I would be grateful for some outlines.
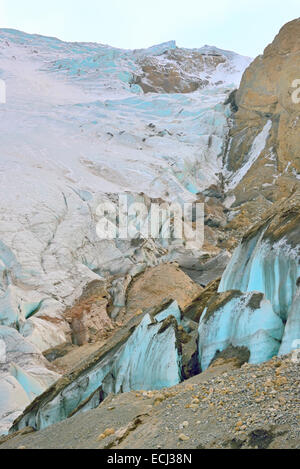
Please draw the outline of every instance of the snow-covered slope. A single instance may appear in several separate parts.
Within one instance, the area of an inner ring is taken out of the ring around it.
[[[84,287],[92,280],[114,276],[111,292],[116,307],[122,306],[124,275],[136,273],[147,265],[155,264],[169,255],[157,242],[134,248],[130,242],[101,241],[96,234],[96,210],[100,202],[113,199],[109,194],[126,192],[143,193],[147,196],[182,202],[194,200],[197,193],[217,182],[221,169],[229,106],[224,105],[227,96],[239,83],[242,74],[251,59],[207,46],[194,50],[177,49],[174,41],[139,51],[120,50],[98,44],[78,43],[65,43],[55,39],[2,29],[0,33],[0,78],[6,82],[7,102],[0,105],[0,206],[1,214],[0,237],[0,325],[17,329],[27,343],[38,349],[37,353],[63,342],[71,331],[61,315],[81,294]],[[159,85],[156,90],[152,70],[144,71],[147,60],[155,63],[155,73],[165,73],[171,61],[176,69],[174,87],[188,86],[183,93],[165,92]],[[142,84],[151,82],[152,92],[144,94]],[[196,81],[195,92],[185,92]],[[3,329],[2,344],[7,336]],[[18,380],[19,372],[11,376]]]

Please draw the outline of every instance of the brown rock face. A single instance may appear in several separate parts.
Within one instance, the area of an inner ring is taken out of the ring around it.
[[[113,330],[114,327],[112,322],[107,313],[107,308],[110,297],[103,282],[94,281],[89,284],[75,305],[66,312],[65,316],[71,327],[72,333],[72,340],[75,345],[82,345],[105,338],[108,332]]]
[[[292,196],[278,204],[273,206],[271,210],[268,212],[267,216],[258,223],[252,226],[252,227],[245,235],[243,239],[244,242],[256,235],[261,229],[265,228],[263,239],[267,240],[272,244],[283,239],[294,249],[299,244],[300,234],[300,192],[296,192]]]
[[[249,67],[244,74],[241,85],[234,98],[237,111],[234,116],[234,122],[230,135],[230,142],[227,157],[227,169],[233,174],[229,179],[229,189],[236,199],[233,207],[242,208],[236,219],[237,227],[258,220],[263,212],[269,209],[272,204],[290,195],[291,191],[300,189],[300,121],[299,117],[300,105],[296,98],[298,97],[295,80],[300,79],[300,19],[298,18],[284,26],[271,44],[265,50],[263,55],[258,57]],[[235,175],[247,168],[247,163],[252,155],[256,156],[250,168],[237,184],[232,184]],[[270,129],[261,148],[256,139],[269,122]]]
[[[161,56],[155,57],[146,57],[140,60],[140,64],[144,75],[137,76],[135,82],[140,85],[145,93],[151,92],[156,93],[187,93],[192,92],[207,85],[208,81],[199,77],[199,72],[215,70],[218,65],[225,62],[225,57],[215,54],[205,54],[198,51],[194,51],[177,48],[177,49],[167,51]]]
[[[189,318],[198,323],[202,315],[202,314],[208,303],[217,293],[221,278],[213,281],[201,292],[200,296],[195,299],[187,308],[184,312],[184,315]]]
[[[126,307],[129,314],[135,313],[140,310],[143,310],[157,306],[161,304],[166,300],[176,300],[181,308],[185,308],[192,300],[200,294],[202,288],[194,282],[174,264],[163,264],[156,267],[148,269],[143,273],[137,276],[132,282],[127,291],[127,302]]]
[[[249,350],[245,347],[233,347],[231,344],[228,348],[221,352],[217,352],[209,368],[214,368],[219,366],[228,365],[230,364],[236,368],[240,368],[243,364],[248,362],[250,358],[250,354]]]

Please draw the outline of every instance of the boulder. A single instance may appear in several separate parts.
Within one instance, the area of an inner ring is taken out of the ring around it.
[[[218,291],[219,286],[221,279],[215,280],[208,284],[208,285],[194,301],[185,309],[183,313],[185,317],[189,318],[197,323],[198,323],[209,301]]]
[[[80,346],[90,342],[94,342],[102,339],[106,337],[108,332],[112,331],[114,326],[107,312],[107,307],[109,303],[110,296],[106,288],[105,282],[95,280],[86,286],[80,298],[75,302],[74,306],[68,309],[65,314],[65,317],[69,323],[72,331],[72,342],[76,345]]]
[[[156,267],[148,269],[144,272],[134,278],[128,288],[127,293],[126,308],[128,314],[132,314],[139,310],[143,310],[160,305],[166,300],[176,300],[181,308],[185,308],[203,289],[191,280],[186,274],[179,269],[177,265],[168,263],[159,265]]]

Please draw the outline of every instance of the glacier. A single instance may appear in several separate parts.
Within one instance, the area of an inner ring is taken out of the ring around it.
[[[154,53],[157,61],[163,64],[165,59],[164,53],[175,49],[174,41],[142,51],[127,51],[96,44],[65,43],[56,39],[26,34],[19,31],[0,29],[1,76],[7,84],[8,96],[7,103],[0,107],[1,154],[0,165],[2,216],[0,239],[1,301],[9,303],[2,324],[13,325],[25,315],[30,305],[43,303],[35,315],[60,320],[65,308],[72,305],[86,284],[100,277],[108,278],[117,272],[125,275],[166,258],[160,252],[150,260],[143,249],[133,249],[126,243],[105,242],[96,236],[97,206],[112,199],[109,194],[127,193],[137,197],[136,179],[139,180],[138,192],[170,202],[195,201],[197,193],[217,182],[221,170],[224,140],[228,127],[229,106],[223,104],[230,91],[238,84],[244,70],[251,60],[229,52],[207,47],[197,50],[208,61],[213,52],[223,58],[218,67],[208,66],[199,73],[199,78],[207,81],[204,88],[191,93],[136,93],[132,86],[131,77],[140,71],[139,60]],[[138,258],[138,262],[131,262],[133,252]],[[189,72],[181,72],[189,80]]]
[[[234,253],[232,259],[226,269],[221,281],[219,292],[235,289],[246,292],[253,291],[259,291],[265,294],[267,299],[271,302],[275,312],[286,321],[296,293],[297,285],[297,280],[300,275],[299,255],[297,249],[293,249],[283,240],[277,243],[272,244],[263,238],[264,234],[262,231],[249,240],[241,244]]]
[[[1,368],[0,379],[18,384],[15,413],[39,391],[59,376],[49,370],[41,352],[67,342],[71,333],[70,326],[64,318],[64,312],[74,304],[88,284],[96,280],[108,281],[113,304],[112,318],[116,319],[125,304],[126,288],[130,279],[147,267],[182,258],[182,251],[188,251],[184,241],[151,240],[135,245],[129,240],[101,240],[96,233],[98,206],[108,202],[117,203],[116,194],[126,193],[135,201],[150,203],[152,199],[182,203],[197,201],[197,194],[219,181],[231,107],[224,104],[230,92],[237,87],[244,71],[252,59],[208,46],[193,50],[181,49],[172,41],[139,51],[129,51],[93,43],[71,43],[9,29],[0,29],[0,79],[6,81],[7,101],[0,104],[0,188],[1,208],[0,245],[0,330],[6,331],[4,341],[9,341],[8,328],[18,337],[16,348],[21,351],[28,346],[30,351],[25,362],[21,353],[8,353],[8,362]],[[161,71],[174,66],[180,78],[179,87],[196,81],[198,88],[191,92],[167,92],[158,88],[146,94],[142,88],[144,77],[143,64],[148,60]],[[41,417],[42,425],[66,415],[99,387],[103,377],[100,371],[95,374],[93,384],[80,394],[71,406],[59,405]],[[179,358],[173,350],[169,382],[177,381],[175,361]],[[195,260],[202,251],[196,245],[191,252],[190,257]],[[36,369],[44,379],[41,388],[36,384]],[[194,67],[191,57],[197,57],[201,68]],[[58,417],[51,416],[56,408],[60,408]],[[176,59],[176,54],[180,54],[182,66]],[[160,373],[151,377],[160,381]],[[172,331],[167,340],[173,343]]]
[[[31,344],[17,331],[13,328],[5,326],[0,326],[0,349],[1,353],[0,358],[0,433],[7,433],[13,422],[22,412],[26,406],[42,393],[58,379],[60,375],[52,370],[48,369],[46,360],[35,346]]]
[[[127,392],[131,390],[150,390],[173,386],[182,382],[181,363],[181,352],[177,336],[177,319],[181,322],[181,314],[176,301],[153,318],[150,314],[145,314],[131,333],[125,343],[121,342],[112,347],[98,359],[91,359],[91,365],[87,364],[82,368],[75,370],[67,377],[58,382],[38,398],[25,412],[13,427],[21,429],[27,426],[31,426],[36,429],[43,429],[72,415],[98,406],[103,398],[111,393]],[[32,393],[35,389],[31,384],[29,389]],[[102,399],[98,396],[102,395]]]
[[[279,355],[286,355],[295,350],[300,349],[300,292],[298,286],[298,290],[294,298],[294,300],[290,310],[285,328],[284,334],[280,348]]]
[[[300,321],[299,286],[300,271],[299,230],[299,206],[291,204],[291,206],[272,216],[260,226],[253,229],[250,234],[246,235],[234,252],[232,258],[224,272],[218,290],[220,294],[233,290],[238,290],[247,295],[256,291],[264,295],[277,318],[273,315],[275,329],[279,318],[284,326],[282,337],[273,337],[280,342],[277,351],[270,345],[269,351],[261,361],[266,361],[269,355],[286,355],[299,347]]]
[[[138,312],[116,342],[104,346],[62,378],[44,357],[43,352],[70,341],[72,331],[64,313],[82,296],[86,287],[95,281],[105,282],[112,300],[110,318],[117,323],[125,309],[127,288],[133,278],[150,266],[172,261],[187,269],[201,263],[201,256],[207,253],[201,243],[189,243],[187,239],[164,238],[168,223],[160,222],[158,239],[145,239],[144,227],[149,223],[149,216],[130,213],[129,220],[134,236],[130,239],[101,239],[97,230],[100,207],[107,203],[117,208],[119,194],[126,194],[129,202],[149,207],[153,201],[182,204],[196,201],[214,186],[231,191],[239,185],[268,143],[274,125],[269,119],[255,138],[242,166],[234,175],[225,169],[229,130],[232,116],[228,99],[252,59],[210,46],[194,49],[179,48],[174,40],[142,50],[129,51],[93,43],[67,43],[59,40],[0,28],[0,85],[5,80],[7,95],[6,103],[0,103],[0,195],[1,201],[0,252],[0,434],[29,426],[42,429],[78,413],[97,407],[108,394],[136,390],[151,390],[174,386],[184,380],[183,349],[180,333],[191,333],[201,370],[206,370],[218,354],[231,346],[248,348],[251,364],[258,364],[278,355],[285,355],[300,347],[299,238],[296,210],[278,220],[271,218],[244,237],[232,256],[221,280],[217,295],[210,299],[194,331],[175,301],[157,314]],[[231,254],[226,249],[210,261],[213,269],[229,260]],[[172,84],[158,77],[166,74],[175,77]],[[229,208],[235,201],[231,194],[223,204]]]
[[[233,291],[233,295],[230,295],[227,300],[214,308],[212,305],[205,309],[199,323],[199,359],[202,370],[206,370],[218,352],[224,351],[231,345],[235,347],[246,347],[250,352],[250,356],[249,363],[258,364],[268,360],[278,353],[281,341],[284,331],[284,326],[282,321],[275,313],[270,302],[261,294],[257,292],[251,292],[244,294],[237,291]]]

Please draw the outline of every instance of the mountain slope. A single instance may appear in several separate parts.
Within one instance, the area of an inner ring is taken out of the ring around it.
[[[173,41],[140,51],[126,51],[95,44],[68,44],[57,40],[6,30],[1,31],[1,75],[8,84],[8,102],[0,108],[3,145],[2,224],[0,230],[1,289],[0,306],[0,342],[3,430],[7,430],[14,419],[31,400],[24,413],[15,421],[11,431],[24,429],[28,425],[38,430],[96,407],[105,408],[108,394],[134,390],[140,391],[174,385],[199,373],[199,384],[216,362],[239,367],[245,362],[257,364],[296,349],[299,326],[299,230],[298,103],[293,92],[299,55],[299,19],[284,26],[272,44],[255,61],[208,46],[191,50],[177,48]],[[201,240],[190,241],[186,234],[179,240],[174,229],[166,240],[163,236],[168,227],[160,219],[159,236],[148,239],[144,232],[150,216],[130,214],[130,223],[135,232],[132,238],[101,240],[96,226],[104,203],[116,208],[119,194],[125,192],[130,203],[143,204],[148,210],[152,203],[199,202],[206,204],[204,216],[190,209],[189,228],[204,220],[204,245]],[[261,408],[271,386],[274,394],[289,381],[285,373],[296,376],[298,362],[293,354],[294,366],[280,358],[258,368],[268,375],[268,367],[281,368],[274,383],[270,376],[254,404]],[[299,434],[294,431],[294,421],[287,404],[285,417],[295,445]],[[244,383],[240,369],[238,389],[255,392],[255,382]],[[277,429],[254,429],[272,440]],[[218,443],[203,439],[205,446],[226,446],[222,434]],[[245,433],[238,445],[251,445],[253,435]],[[278,404],[292,400],[285,387]],[[223,405],[218,401],[217,419],[222,420]],[[248,64],[239,89],[235,91],[243,71]],[[136,429],[134,420],[129,423],[129,432]],[[272,406],[263,416],[274,415]],[[226,409],[225,422],[231,420]],[[66,374],[58,380],[57,372]]]

